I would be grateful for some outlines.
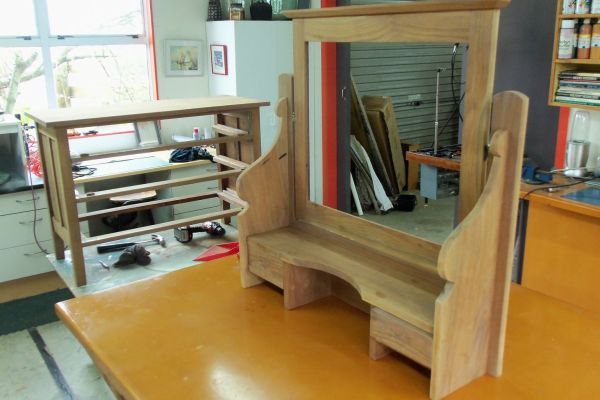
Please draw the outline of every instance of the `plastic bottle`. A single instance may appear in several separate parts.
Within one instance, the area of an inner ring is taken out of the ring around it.
[[[193,136],[194,140],[199,140],[201,139],[200,132],[198,127],[194,127],[193,130]]]
[[[599,14],[600,12],[600,0],[593,0],[591,7],[591,13]]]
[[[581,25],[579,32],[577,51],[577,59],[590,59],[590,53],[592,30],[592,26],[590,25],[591,19],[584,19],[583,25]]]
[[[590,58],[595,59],[600,59],[600,23],[597,23],[593,25],[592,39],[591,42],[591,53]]]
[[[590,0],[577,0],[576,2],[575,13],[578,14],[588,14],[590,11]]]
[[[558,59],[569,59],[573,58],[573,41],[575,34],[575,29],[574,31],[575,24],[575,20],[563,20],[561,24],[561,28],[559,37],[558,52]]]
[[[574,14],[575,12],[575,6],[576,0],[563,0],[563,8],[562,13],[563,15]],[[599,2],[600,4],[600,1],[596,0]]]

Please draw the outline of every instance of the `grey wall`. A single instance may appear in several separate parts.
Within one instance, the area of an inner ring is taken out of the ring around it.
[[[557,0],[514,0],[501,12],[494,93],[506,90],[519,90],[530,97],[530,106],[525,153],[544,168],[550,168],[553,164],[560,108],[547,106],[547,101],[550,78],[554,31],[555,6]]]

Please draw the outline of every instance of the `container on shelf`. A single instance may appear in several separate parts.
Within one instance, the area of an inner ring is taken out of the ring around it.
[[[243,20],[245,19],[245,15],[244,4],[241,2],[237,2],[235,3],[231,3],[229,7],[229,19],[232,20]]]
[[[270,3],[266,1],[262,0],[252,0],[252,3],[250,7],[250,14],[252,20],[271,20],[273,15],[272,11],[272,7]]]
[[[588,18],[584,19],[583,23],[580,28],[578,37],[577,52],[577,59],[590,59],[590,52],[592,31],[591,20]]]
[[[591,51],[590,58],[593,59],[600,59],[600,23],[597,23],[593,25],[593,27],[591,45]],[[598,2],[600,5],[600,0]]]
[[[591,13],[598,14],[600,14],[600,0],[593,0],[591,7]]]
[[[573,58],[574,48],[573,44],[575,36],[575,20],[563,20],[561,24],[561,28],[559,37],[558,52],[558,59],[569,59]]]
[[[575,10],[576,0],[563,0],[563,5],[562,14],[565,15],[574,14],[575,12]]]
[[[576,1],[575,12],[577,14],[589,14],[590,12],[590,0],[578,0]]]

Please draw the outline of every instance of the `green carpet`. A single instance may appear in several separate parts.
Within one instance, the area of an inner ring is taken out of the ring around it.
[[[58,320],[54,310],[54,305],[61,301],[73,298],[71,293],[67,288],[54,291],[22,299],[12,301],[0,304],[0,335],[3,335],[18,331],[53,322]]]

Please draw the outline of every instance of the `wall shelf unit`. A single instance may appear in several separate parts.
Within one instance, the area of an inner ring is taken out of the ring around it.
[[[563,0],[556,0],[555,34],[554,38],[550,84],[549,87],[548,104],[549,106],[576,108],[592,110],[600,110],[600,105],[594,105],[562,102],[555,99],[559,84],[559,77],[562,72],[570,70],[581,70],[581,72],[600,72],[600,59],[558,59],[558,47],[562,20],[596,19],[600,19],[600,14],[562,14]]]

